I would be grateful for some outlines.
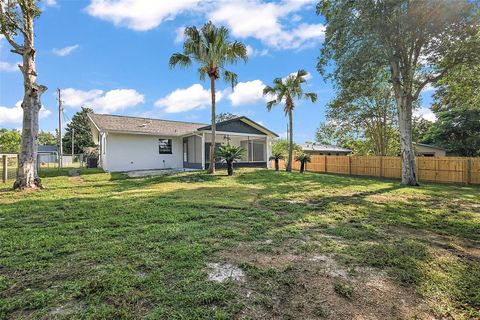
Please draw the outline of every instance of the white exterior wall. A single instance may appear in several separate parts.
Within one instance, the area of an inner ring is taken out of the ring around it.
[[[183,168],[183,139],[180,137],[166,137],[129,134],[108,133],[106,140],[106,165],[102,168],[110,172],[121,171],[174,168]],[[172,154],[159,154],[159,148],[158,139],[172,139]]]

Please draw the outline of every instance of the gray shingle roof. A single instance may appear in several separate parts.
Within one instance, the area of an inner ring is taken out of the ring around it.
[[[91,120],[101,131],[114,132],[157,135],[174,136],[181,136],[196,131],[198,128],[206,126],[206,124],[198,123],[164,120],[153,119],[137,117],[124,116],[100,114],[88,114]]]
[[[333,145],[324,145],[311,144],[307,145],[302,145],[302,150],[305,151],[310,151],[329,152],[339,152],[348,153],[352,152],[352,150]]]
[[[442,150],[446,151],[447,149],[433,145],[419,143],[413,142],[413,145],[415,145],[431,148],[435,149]]]

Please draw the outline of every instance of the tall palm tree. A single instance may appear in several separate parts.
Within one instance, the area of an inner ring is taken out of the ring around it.
[[[289,118],[289,144],[288,161],[286,169],[287,172],[291,172],[292,168],[293,148],[293,110],[295,106],[294,99],[309,99],[313,104],[317,99],[317,94],[309,92],[305,93],[302,88],[302,84],[306,83],[306,79],[307,71],[303,70],[298,70],[296,74],[292,74],[283,79],[281,78],[275,78],[273,82],[273,86],[266,86],[263,91],[264,96],[271,96],[274,98],[266,104],[269,111],[277,104],[284,103],[285,105],[284,109],[285,113]]]
[[[215,81],[222,77],[225,82],[231,84],[232,90],[237,83],[238,75],[224,68],[226,64],[233,64],[240,60],[247,62],[247,52],[245,44],[237,41],[230,41],[228,29],[222,26],[218,28],[210,21],[199,30],[195,26],[185,28],[184,34],[185,38],[183,46],[183,53],[175,53],[170,57],[169,64],[172,69],[176,66],[187,67],[191,65],[193,60],[199,65],[198,72],[201,80],[205,80],[206,76],[210,78],[211,100],[212,107],[211,114],[211,130],[212,134],[208,173],[215,173],[215,145],[216,123],[216,108]]]

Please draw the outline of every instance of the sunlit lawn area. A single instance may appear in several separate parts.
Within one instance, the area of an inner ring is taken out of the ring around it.
[[[237,171],[233,177],[227,177],[223,171],[212,177],[198,172],[151,178],[127,179],[124,175],[81,169],[79,177],[69,177],[59,170],[44,171],[46,190],[34,192],[12,192],[7,184],[0,187],[0,318],[111,319],[115,318],[184,319],[353,319],[441,318],[474,319],[480,317],[480,187],[426,184],[415,188],[403,188],[395,181],[309,173],[303,174],[256,170]],[[239,267],[245,274],[243,281],[209,282],[207,263],[227,263]]]

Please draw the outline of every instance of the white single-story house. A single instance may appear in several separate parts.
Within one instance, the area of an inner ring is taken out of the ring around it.
[[[353,152],[352,150],[333,145],[318,144],[313,142],[307,142],[301,146],[303,152],[312,155],[327,155],[340,156],[347,155]]]
[[[414,150],[415,148],[415,153],[417,156],[432,157],[445,157],[446,155],[446,151],[448,151],[444,148],[432,145],[426,144],[417,143],[413,142]]]
[[[124,116],[100,114],[88,114],[94,141],[98,146],[99,160],[98,166],[107,171],[114,172],[160,169],[204,169],[208,167],[211,141],[211,126],[207,124]],[[270,166],[269,158],[271,154],[272,140],[279,135],[244,116],[217,123],[216,128],[216,145],[229,144],[243,147],[246,151],[244,158],[238,161],[234,166],[241,167],[266,167]],[[224,165],[221,163],[216,163],[219,167]]]

